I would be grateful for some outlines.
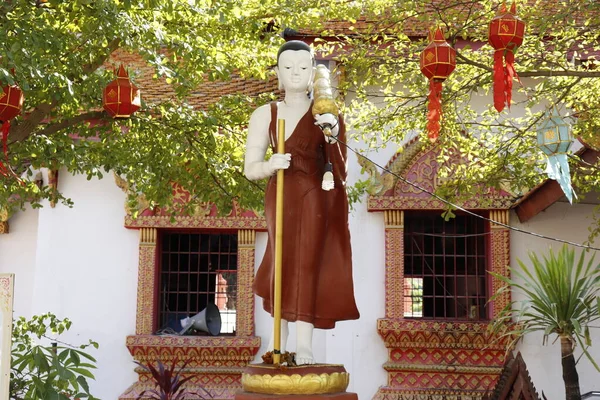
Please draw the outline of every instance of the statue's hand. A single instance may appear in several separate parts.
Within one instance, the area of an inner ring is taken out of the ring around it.
[[[339,133],[339,129],[338,120],[336,116],[330,113],[324,114],[318,114],[314,116],[315,120],[315,125],[317,125],[322,129],[329,127],[331,130],[331,136],[324,134],[326,142],[332,144],[336,142],[336,139]]]
[[[276,153],[271,156],[268,162],[268,168],[271,174],[275,173],[277,170],[289,168],[291,160],[291,153],[281,154]]]

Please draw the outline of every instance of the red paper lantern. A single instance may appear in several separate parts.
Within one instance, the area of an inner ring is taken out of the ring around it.
[[[506,105],[510,108],[512,93],[513,77],[519,79],[514,66],[514,53],[522,43],[525,31],[525,23],[516,16],[516,4],[513,2],[509,13],[504,3],[500,10],[500,14],[492,19],[489,25],[489,32],[488,36],[489,42],[495,50],[494,57],[494,81],[493,85],[494,97],[494,105],[498,112],[502,111]]]
[[[427,129],[429,139],[433,142],[438,138],[440,129],[441,109],[441,102],[442,82],[452,73],[456,66],[456,50],[448,44],[445,39],[441,29],[437,28],[435,31],[431,31],[429,35],[430,44],[422,51],[420,58],[420,67],[421,71],[430,81],[430,87],[427,119],[428,119]]]
[[[14,118],[20,114],[22,109],[24,98],[22,90],[16,85],[3,87],[2,97],[0,97],[0,121],[2,124],[0,130],[2,134],[2,146],[4,158],[7,158],[8,149],[8,145],[7,141],[10,128],[10,120]],[[0,163],[0,174],[7,175],[7,169],[1,160]]]
[[[117,71],[117,79],[109,83],[104,90],[103,97],[103,108],[114,118],[127,118],[140,108],[141,104],[140,93],[139,89],[130,82],[128,74],[123,65],[120,65]]]
[[[16,85],[11,86],[7,86],[3,87],[2,97],[0,97],[0,122],[6,122],[12,119],[17,116],[21,113],[24,97],[22,90]]]

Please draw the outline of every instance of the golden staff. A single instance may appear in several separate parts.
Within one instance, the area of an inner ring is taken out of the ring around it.
[[[277,173],[276,211],[275,248],[274,294],[274,338],[273,361],[275,365],[280,364],[281,350],[281,297],[282,275],[283,228],[283,209],[284,169],[279,169]],[[285,119],[278,119],[278,135],[277,154],[285,154]]]

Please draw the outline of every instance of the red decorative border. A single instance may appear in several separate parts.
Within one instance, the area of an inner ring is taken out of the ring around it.
[[[389,350],[389,361],[383,366],[388,372],[388,385],[379,389],[375,399],[400,398],[410,398],[414,395],[429,395],[464,396],[474,395],[479,398],[483,392],[493,387],[502,371],[506,350],[507,341],[498,339],[488,331],[488,324],[467,322],[444,322],[421,320],[395,319],[379,319],[378,324],[378,331]]]
[[[403,292],[404,272],[404,228],[386,228],[385,233],[385,252],[386,269],[385,280],[386,294],[385,305],[387,318],[403,318],[404,304]]]
[[[160,361],[169,363],[176,360],[180,362],[188,361],[188,368],[201,367],[244,367],[253,359],[260,346],[260,337],[207,337],[167,335],[163,336],[153,335],[136,335],[127,337],[126,345],[134,359],[143,363]],[[238,372],[236,368],[230,371]]]
[[[125,227],[135,229],[151,227],[156,228],[201,229],[227,229],[231,230],[248,229],[257,230],[261,231],[266,230],[266,223],[264,218],[242,217],[208,217],[180,216],[176,217],[164,216],[140,216],[135,219],[130,216],[126,216],[125,221]]]
[[[488,324],[479,322],[444,322],[429,320],[405,319],[379,319],[377,328],[379,333],[382,337],[387,348],[414,348],[423,349],[428,348],[451,349],[471,349],[502,350],[506,349],[504,341],[498,341],[488,330]]]
[[[368,199],[368,211],[403,210],[444,210],[448,207],[443,202],[432,197],[421,198],[417,197],[405,196],[375,197],[370,196]],[[497,199],[486,199],[482,200],[476,199],[466,201],[458,204],[465,209],[476,210],[503,209],[509,209],[512,204],[512,199],[495,198]]]
[[[159,360],[167,364],[176,360],[189,362],[182,374],[194,376],[187,384],[191,391],[195,387],[201,387],[208,390],[215,399],[232,399],[241,386],[241,375],[245,366],[253,360],[260,346],[260,338],[254,336],[254,298],[252,290],[254,275],[255,249],[255,229],[240,229],[238,227],[264,225],[264,220],[253,215],[244,214],[235,208],[231,216],[222,218],[210,215],[214,209],[206,208],[206,214],[190,217],[176,217],[175,223],[171,223],[170,217],[163,215],[143,215],[135,220],[128,215],[125,220],[126,227],[140,230],[136,335],[127,337],[127,346],[135,360],[144,363],[154,363]],[[154,307],[156,303],[157,240],[159,228],[197,228],[238,230],[238,303],[235,337],[223,337],[159,336],[151,334],[154,328]],[[118,399],[123,400],[134,399],[145,390],[154,388],[154,384],[145,370],[138,368],[139,379]]]
[[[507,340],[499,340],[487,331],[488,324],[480,322],[452,322],[417,319],[403,319],[404,212],[408,210],[442,210],[447,207],[443,202],[401,180],[397,181],[380,195],[368,197],[368,211],[384,211],[385,229],[386,296],[385,311],[386,318],[378,320],[378,331],[388,349],[389,357],[384,367],[388,373],[388,384],[380,388],[374,398],[379,399],[478,399],[495,384],[502,370],[507,344]],[[428,145],[419,151],[413,142],[415,156],[408,160],[404,157],[397,157],[388,163],[388,169],[405,176],[407,180],[433,193],[438,184],[437,177],[437,148]],[[512,196],[502,191],[489,190],[486,195],[467,200],[461,206],[474,210],[490,210],[490,219],[507,225]],[[509,231],[502,225],[492,224],[490,238],[490,270],[501,275],[508,276],[509,256]],[[496,300],[488,316],[493,317],[511,301],[508,294]],[[503,285],[499,279],[491,278],[489,288],[493,293]]]

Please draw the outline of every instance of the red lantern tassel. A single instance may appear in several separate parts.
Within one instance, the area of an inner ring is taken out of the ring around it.
[[[7,143],[8,135],[10,128],[10,123],[9,121],[5,121],[0,129],[2,133],[2,137],[3,149],[4,158],[8,160],[8,147]],[[8,172],[6,167],[0,159],[0,173],[5,176],[8,176]]]
[[[518,79],[518,76],[514,67],[514,54],[512,50],[507,50],[505,55],[506,65],[506,85],[505,89],[506,93],[506,99],[507,105],[509,109],[511,104],[512,96],[513,78],[516,76]]]
[[[506,82],[506,78],[504,66],[504,50],[496,50],[494,54],[494,80],[493,84],[494,100],[494,106],[499,113],[504,109],[506,99],[505,86]]]
[[[428,136],[431,142],[435,142],[439,136],[440,128],[441,106],[441,101],[442,83],[431,78],[430,83],[430,87],[427,120],[428,118],[427,128],[428,132]]]

